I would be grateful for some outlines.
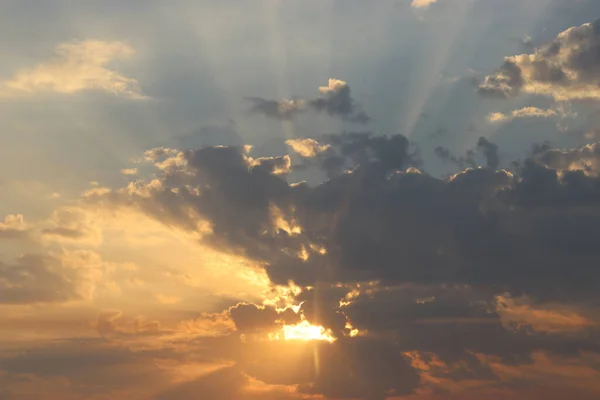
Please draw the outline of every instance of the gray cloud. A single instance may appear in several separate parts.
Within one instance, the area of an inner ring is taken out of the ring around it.
[[[252,104],[249,112],[263,114],[270,118],[289,120],[299,114],[311,109],[317,112],[323,112],[334,117],[339,117],[345,120],[361,124],[367,124],[371,119],[360,107],[352,97],[350,86],[344,81],[333,78],[329,80],[328,86],[324,86],[319,88],[321,94],[317,99],[306,100],[299,98],[278,101],[265,99],[258,97],[249,97],[247,98]]]
[[[93,296],[97,281],[102,275],[102,265],[95,254],[87,252],[65,252],[56,254],[42,255],[29,254],[19,257],[14,264],[8,264],[0,263],[0,303],[9,304],[56,303],[78,300],[90,300]]]
[[[283,100],[279,101],[271,100],[255,97],[247,97],[246,99],[252,103],[250,110],[253,113],[263,114],[268,117],[277,119],[290,120],[298,114],[306,111],[306,106],[305,101],[301,99],[293,100]]]
[[[272,367],[282,364],[286,343],[252,342],[248,348],[232,348],[230,357],[249,375],[270,384],[297,384],[304,392],[342,398],[382,398],[389,389],[398,394],[408,394],[418,385],[404,353],[426,358],[433,354],[447,365],[462,365],[430,372],[441,378],[459,381],[467,379],[494,380],[498,378],[473,353],[499,357],[504,363],[519,365],[530,363],[534,352],[543,351],[566,356],[599,349],[595,331],[578,327],[575,334],[540,331],[524,322],[508,326],[497,312],[496,296],[506,293],[530,298],[541,304],[553,303],[594,304],[597,300],[599,274],[591,266],[600,255],[594,239],[600,235],[598,178],[582,167],[594,148],[568,151],[568,169],[549,147],[541,147],[514,173],[498,169],[498,146],[483,138],[468,156],[473,160],[478,150],[485,159],[487,167],[470,168],[442,180],[409,167],[415,163],[409,140],[402,136],[378,137],[363,132],[321,137],[319,143],[331,146],[308,160],[329,174],[330,179],[314,187],[304,184],[290,184],[266,162],[249,158],[241,148],[218,147],[162,156],[181,161],[179,169],[162,169],[161,184],[148,187],[143,196],[117,191],[101,195],[101,199],[143,208],[152,217],[195,231],[199,218],[208,221],[212,227],[203,240],[223,250],[242,254],[263,264],[273,285],[286,285],[292,280],[304,290],[296,296],[301,315],[312,323],[329,328],[339,341],[321,346],[321,373],[317,377],[310,368],[312,357],[292,370]],[[299,316],[290,312],[285,317],[273,308],[244,304],[229,310],[239,332],[253,336],[276,328],[282,318],[291,322]],[[406,370],[404,382],[382,371]],[[351,364],[340,364],[340,353],[350,354]],[[156,165],[170,164],[161,158]],[[350,379],[359,376],[361,384]],[[359,336],[351,337],[354,328]],[[229,337],[214,340],[235,340]]]
[[[323,111],[332,116],[339,116],[350,121],[364,124],[369,122],[370,118],[365,112],[359,109],[354,99],[352,99],[350,86],[344,81],[336,79],[329,79],[328,86],[320,87],[321,97],[309,102],[317,111]]]
[[[561,171],[582,171],[588,175],[598,176],[600,173],[600,146],[597,142],[574,149],[545,149],[537,153],[536,160],[540,163],[550,168]]]

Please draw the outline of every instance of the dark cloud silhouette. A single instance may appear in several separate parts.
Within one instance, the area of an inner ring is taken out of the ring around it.
[[[486,77],[484,82],[479,86],[478,91],[481,95],[493,97],[504,98],[514,96],[519,93],[520,90],[524,83],[521,69],[514,60],[507,59],[495,75],[491,75]]]
[[[330,79],[327,86],[319,88],[321,95],[318,99],[312,100],[308,103],[318,111],[323,111],[333,116],[339,116],[350,121],[364,124],[370,121],[370,117],[363,111],[359,109],[355,101],[352,99],[350,86],[346,82],[336,79]]]
[[[484,137],[480,137],[475,148],[467,150],[464,155],[459,157],[454,155],[447,149],[441,146],[437,146],[434,151],[436,156],[443,160],[454,164],[461,168],[471,167],[475,169],[478,165],[476,160],[477,152],[481,152],[486,160],[487,168],[496,169],[499,167],[500,161],[498,153],[498,146]]]
[[[299,98],[295,98],[291,100],[270,100],[258,97],[247,97],[246,99],[251,102],[250,112],[262,114],[270,118],[285,120],[290,120],[300,113],[304,112],[310,109],[317,112],[323,112],[333,117],[339,117],[345,120],[361,124],[367,124],[371,119],[360,107],[352,97],[350,86],[344,81],[333,78],[329,80],[328,86],[320,87],[319,90],[322,95],[315,99],[306,100]]]
[[[498,146],[481,136],[477,144],[478,149],[480,149],[484,155],[486,159],[488,168],[497,169],[500,163],[498,153]]]
[[[305,101],[301,99],[291,100],[280,100],[282,101],[269,100],[257,97],[248,97],[245,99],[252,103],[250,110],[253,113],[263,114],[270,118],[288,120],[305,111],[306,107]]]
[[[300,316],[290,309],[283,311],[278,311],[275,307],[265,306],[258,306],[254,304],[248,304],[242,303],[230,309],[230,315],[238,331],[244,332],[251,331],[262,331],[269,332],[274,331],[284,323],[292,325],[300,322]]]

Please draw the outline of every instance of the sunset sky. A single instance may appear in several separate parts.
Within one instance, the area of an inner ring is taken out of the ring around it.
[[[0,400],[553,400],[600,399],[600,0],[0,0]]]

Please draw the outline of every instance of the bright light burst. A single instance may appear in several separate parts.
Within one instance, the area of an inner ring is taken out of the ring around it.
[[[325,329],[324,327],[312,325],[307,321],[303,321],[296,325],[285,325],[283,328],[283,338],[286,340],[296,340],[311,341],[315,340],[322,341],[326,341],[331,343],[335,341],[333,334],[330,329]]]

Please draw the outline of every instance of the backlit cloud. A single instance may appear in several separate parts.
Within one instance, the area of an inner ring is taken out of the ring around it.
[[[524,108],[513,110],[509,116],[505,114],[496,112],[497,113],[492,113],[488,116],[489,122],[504,122],[509,121],[514,119],[525,118],[548,118],[559,115],[557,111],[553,109],[542,109],[535,107],[524,107]]]
[[[14,77],[5,82],[5,86],[9,89],[18,92],[35,93],[52,92],[68,94],[89,90],[100,91],[132,99],[145,99],[138,81],[111,69],[108,65],[114,60],[128,58],[134,54],[134,50],[127,44],[116,41],[111,42],[95,40],[67,42],[56,46],[56,59],[44,62],[30,69],[25,69],[17,72]]]
[[[286,141],[286,144],[290,146],[296,153],[303,157],[310,158],[314,157],[330,148],[330,145],[321,145],[316,141],[312,139],[309,138],[305,139],[290,139]]]
[[[593,23],[588,23],[578,27],[572,27],[561,33],[553,40],[537,49],[531,54],[523,54],[507,57],[501,68],[494,74],[487,76],[484,81],[479,87],[479,94],[503,98],[515,96],[521,92],[550,96],[560,101],[564,101],[576,99],[600,99],[600,90],[598,86],[600,82],[600,72],[598,68],[598,49],[600,41],[600,20]]]

